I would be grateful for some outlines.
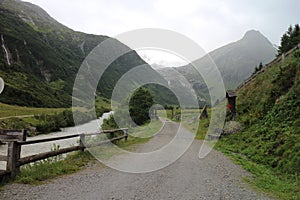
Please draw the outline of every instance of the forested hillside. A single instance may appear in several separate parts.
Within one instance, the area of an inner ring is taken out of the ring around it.
[[[5,82],[5,89],[0,97],[0,101],[4,103],[24,106],[39,107],[70,107],[73,86],[76,75],[82,62],[92,49],[109,37],[98,35],[92,35],[74,31],[61,24],[55,20],[39,7],[30,3],[14,0],[6,0],[0,2],[0,34],[1,38],[0,65],[0,74]],[[99,83],[97,90],[96,95],[107,98],[111,98],[111,94],[115,84],[124,73],[139,65],[146,64],[137,54],[135,51],[131,51],[113,62],[105,72]],[[147,73],[152,76],[160,76],[149,66],[145,68]],[[166,101],[160,103],[172,103],[174,98],[163,98],[172,100]],[[161,88],[153,91],[161,92]],[[172,95],[166,91],[167,97]],[[162,99],[157,98],[159,102]]]

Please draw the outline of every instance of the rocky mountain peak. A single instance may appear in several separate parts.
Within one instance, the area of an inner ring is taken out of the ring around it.
[[[257,30],[250,30],[246,32],[242,39],[243,41],[254,42],[256,44],[260,42],[265,42],[271,45],[272,45],[270,41],[261,33]]]

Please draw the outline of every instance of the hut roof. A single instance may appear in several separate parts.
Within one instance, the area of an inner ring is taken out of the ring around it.
[[[226,97],[236,97],[237,96],[236,91],[232,90],[227,90],[226,93]]]

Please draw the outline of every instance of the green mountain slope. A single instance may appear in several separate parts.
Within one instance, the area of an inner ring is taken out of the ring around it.
[[[243,132],[231,135],[224,139],[228,145],[254,162],[263,164],[270,167],[278,173],[296,175],[300,172],[300,100],[299,96],[300,92],[300,50],[297,50],[282,61],[265,69],[265,71],[256,76],[254,80],[238,91],[237,106],[238,116],[238,120],[242,122],[246,126]]]
[[[1,101],[6,103],[13,104],[40,107],[69,107],[71,104],[71,97],[72,87],[75,75],[84,57],[84,52],[88,52],[107,37],[103,36],[96,36],[75,32],[60,24],[53,19],[44,11],[40,8],[32,4],[19,1],[3,1],[0,8],[1,26],[0,31],[2,39],[1,43],[2,47],[0,57],[0,64],[1,76],[5,79],[6,87],[4,92],[0,97]],[[86,44],[80,46],[82,43]],[[7,53],[3,50],[6,49]]]
[[[0,97],[0,101],[4,103],[24,106],[41,107],[70,107],[73,86],[76,75],[81,64],[85,57],[100,43],[109,37],[105,36],[93,35],[74,31],[61,24],[55,20],[39,7],[30,3],[14,0],[5,0],[0,2],[0,41],[1,45],[0,56],[0,76],[5,80],[5,89]],[[134,51],[130,51],[113,62],[105,72],[104,76],[100,81],[96,93],[100,96],[110,98],[115,84],[122,75],[134,67],[142,64],[146,64]],[[160,79],[159,74],[154,71],[150,66],[145,67],[145,73]]]

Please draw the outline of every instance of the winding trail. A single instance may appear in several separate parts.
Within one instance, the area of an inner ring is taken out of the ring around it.
[[[244,176],[252,176],[240,167],[236,165],[228,158],[221,153],[213,150],[208,156],[203,159],[197,158],[202,141],[195,140],[186,153],[174,163],[160,170],[154,172],[139,174],[132,174],[117,171],[99,164],[95,164],[77,173],[71,175],[67,175],[37,186],[18,184],[14,184],[6,185],[0,192],[0,199],[151,199],[155,200],[164,199],[210,199],[214,200],[223,199],[270,199],[270,198],[252,189],[243,181]],[[175,131],[178,127],[177,123],[167,122],[162,131],[147,143],[139,146],[136,152],[146,152],[162,146],[172,139]]]

